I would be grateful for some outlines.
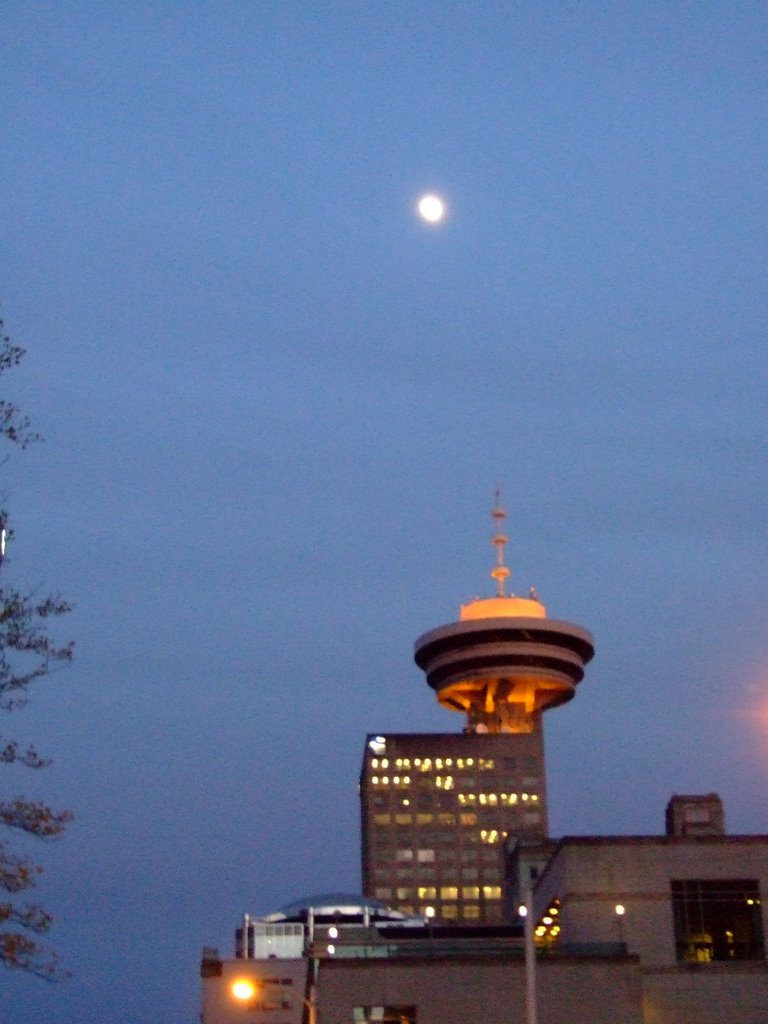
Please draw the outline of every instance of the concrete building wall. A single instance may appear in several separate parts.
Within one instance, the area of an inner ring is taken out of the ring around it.
[[[525,968],[522,958],[470,958],[422,961],[408,960],[323,962],[318,980],[319,1024],[353,1024],[355,1006],[415,1006],[415,1024],[466,1024],[480,1019],[484,1024],[525,1024]],[[641,985],[637,961],[629,958],[586,959],[567,958],[540,962],[536,973],[540,1024],[642,1024]]]
[[[654,970],[643,973],[643,1004],[644,1024],[764,1024],[768,1018],[768,969],[765,964],[756,963],[722,964],[705,964]]]

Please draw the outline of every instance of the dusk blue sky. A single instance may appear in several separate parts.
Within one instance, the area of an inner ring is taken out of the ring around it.
[[[2,192],[0,303],[8,332],[28,353],[1,389],[28,412],[46,442],[2,464],[2,490],[16,530],[6,581],[65,593],[77,607],[61,629],[78,642],[75,664],[36,686],[28,708],[1,722],[3,733],[34,740],[55,764],[30,779],[3,769],[2,793],[38,794],[77,816],[64,840],[45,850],[40,896],[57,917],[51,939],[74,978],[58,986],[3,972],[3,1017],[31,1024],[191,1024],[198,1016],[198,960],[203,943],[229,954],[241,913],[266,913],[307,892],[360,889],[357,776],[367,731],[459,731],[463,720],[440,709],[411,657],[419,633],[456,618],[460,602],[492,591],[491,505],[498,481],[507,507],[512,590],[535,586],[551,614],[590,628],[598,651],[574,702],[545,716],[552,834],[660,832],[671,792],[720,792],[731,832],[768,832],[768,707],[766,225],[767,8],[756,2],[387,2],[5,3],[0,16]],[[413,209],[423,191],[440,192],[450,211],[441,226],[425,226]]]

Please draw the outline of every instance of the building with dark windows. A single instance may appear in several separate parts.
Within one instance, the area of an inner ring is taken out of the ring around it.
[[[368,735],[360,777],[363,892],[369,897],[383,900],[406,913],[423,913],[445,922],[498,923],[503,919],[501,850],[508,837],[538,839],[548,835],[542,712],[571,700],[595,649],[589,632],[571,623],[550,618],[533,590],[524,598],[505,593],[510,572],[503,560],[507,538],[500,529],[506,513],[494,507],[496,563],[491,573],[498,591],[494,597],[475,600],[461,607],[458,621],[427,632],[415,642],[415,659],[443,708],[464,715],[463,733]]]

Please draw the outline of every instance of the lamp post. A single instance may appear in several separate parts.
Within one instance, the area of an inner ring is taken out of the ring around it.
[[[520,906],[518,911],[520,916],[524,918],[524,939],[526,990],[526,1018],[527,1024],[537,1024],[536,978],[535,973],[536,961],[533,912],[533,902],[532,889],[529,883],[525,896],[525,903]]]
[[[614,906],[615,913],[618,924],[619,941],[623,946],[625,941],[624,936],[623,918],[626,912],[626,909],[624,905],[619,903]]]

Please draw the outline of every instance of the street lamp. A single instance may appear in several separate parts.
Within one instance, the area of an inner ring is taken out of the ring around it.
[[[533,910],[533,902],[532,889],[529,882],[525,896],[525,903],[519,906],[518,912],[524,921],[524,942],[526,985],[526,998],[527,1024],[537,1024],[536,982],[535,975],[535,969],[536,963]]]
[[[619,938],[621,944],[624,944],[624,938],[623,919],[626,912],[626,908],[623,904],[617,903],[614,909],[618,924]]]
[[[255,997],[258,986],[253,980],[245,978],[239,978],[232,982],[230,989],[232,995],[238,1002],[246,1002],[251,1000]]]

